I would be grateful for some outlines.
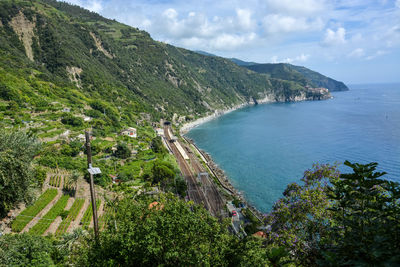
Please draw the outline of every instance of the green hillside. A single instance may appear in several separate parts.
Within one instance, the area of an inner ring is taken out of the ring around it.
[[[325,76],[317,72],[311,70],[307,68],[300,66],[290,65],[292,68],[300,73],[314,84],[315,86],[320,87],[324,87],[330,90],[331,91],[346,91],[350,89],[344,84],[344,83]]]
[[[246,102],[252,99],[260,99],[268,95],[284,101],[289,101],[308,91],[303,85],[296,82],[272,78],[241,68],[227,59],[216,57],[209,57],[153,40],[148,33],[102,17],[81,8],[52,0],[32,1],[12,0],[0,2],[0,78],[1,98],[6,101],[13,100],[22,108],[41,109],[56,108],[52,103],[57,102],[67,105],[85,106],[93,100],[102,99],[116,117],[142,111],[152,114],[154,118],[171,118],[173,114],[199,116],[208,112]],[[326,97],[311,91],[312,99]]]
[[[301,66],[297,66],[285,63],[267,64],[257,64],[251,65],[240,62],[238,63],[234,61],[236,63],[247,68],[256,72],[266,74],[270,78],[274,78],[287,80],[292,81],[299,83],[304,86],[308,85],[312,87],[322,87],[326,88],[330,91],[345,91],[349,88],[342,82],[337,81],[307,68]]]

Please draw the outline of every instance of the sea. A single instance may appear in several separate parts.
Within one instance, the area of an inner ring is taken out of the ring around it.
[[[281,196],[287,185],[293,182],[301,183],[304,171],[311,168],[316,163],[327,164],[339,164],[340,171],[344,173],[351,172],[351,169],[343,165],[344,161],[363,163],[378,162],[378,171],[386,171],[385,179],[400,182],[400,84],[365,84],[363,85],[351,85],[349,91],[331,93],[334,98],[327,100],[284,103],[270,103],[244,107],[196,127],[187,133],[187,137],[193,139],[197,146],[211,155],[213,159],[227,175],[233,186],[241,192],[249,203],[262,212],[269,212],[273,205]]]

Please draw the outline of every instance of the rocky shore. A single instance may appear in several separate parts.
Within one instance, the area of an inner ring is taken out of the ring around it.
[[[202,117],[190,122],[183,124],[180,128],[180,134],[183,135],[190,131],[192,129],[202,124],[241,108],[251,105],[279,102],[294,102],[305,101],[326,100],[332,98],[330,92],[325,88],[315,88],[307,87],[308,91],[302,92],[298,95],[288,96],[282,95],[266,94],[263,98],[259,99],[252,98],[247,102],[242,103],[229,108],[223,109],[219,109],[215,110],[212,114]]]
[[[321,100],[325,100],[332,97],[329,91],[325,88],[307,88],[309,92],[303,92],[299,95],[288,98],[282,97],[284,96],[279,97],[275,95],[266,95],[261,99],[252,99],[248,102],[237,105],[230,108],[219,110],[215,110],[213,114],[206,116],[185,124],[180,127],[180,133],[182,136],[194,128],[200,125],[236,110],[250,105],[254,105],[266,103],[281,102],[289,102]],[[201,153],[206,160],[206,164],[220,182],[222,186],[229,194],[238,199],[245,204],[261,222],[264,215],[253,206],[249,204],[243,196],[237,189],[233,187],[224,171],[215,163],[210,155],[197,147],[193,140],[186,138],[185,139],[189,142]]]
[[[191,139],[185,138],[185,140],[193,145],[197,150],[203,156],[206,161],[207,162],[205,162],[207,166],[211,171],[213,175],[217,178],[221,185],[224,190],[230,195],[238,199],[248,207],[255,217],[256,216],[261,222],[263,219],[263,214],[259,211],[253,206],[247,202],[242,193],[237,190],[230,182],[228,177],[225,173],[213,160],[210,154],[198,148],[195,143]]]

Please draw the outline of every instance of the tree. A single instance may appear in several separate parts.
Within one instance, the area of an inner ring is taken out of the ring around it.
[[[36,166],[34,170],[34,175],[38,185],[39,186],[41,187],[46,179],[47,173],[46,169],[40,166]]]
[[[125,159],[131,156],[131,152],[126,143],[119,143],[117,146],[117,150],[115,152],[115,156],[122,159]]]
[[[289,184],[283,194],[284,196],[275,203],[271,212],[266,219],[266,223],[271,225],[271,231],[268,236],[268,243],[289,249],[294,259],[298,264],[306,266],[314,265],[317,259],[321,258],[320,243],[320,239],[328,234],[332,214],[327,209],[331,205],[327,195],[329,181],[339,177],[339,173],[335,166],[316,164],[312,169],[305,171],[304,176],[301,180],[303,185],[295,183]]]
[[[95,243],[89,243],[90,247],[87,256],[87,264],[94,266],[160,266],[196,266],[201,265],[224,266],[228,265],[230,252],[237,239],[228,233],[227,225],[221,224],[203,208],[180,200],[172,195],[162,195],[156,204],[148,205],[155,200],[148,197],[136,200],[126,198],[119,202],[115,208],[116,213],[110,224],[100,236],[100,245],[96,247]]]
[[[158,137],[153,138],[151,144],[151,149],[156,153],[166,153],[166,150],[163,144],[162,143],[161,137],[157,136]]]
[[[152,170],[153,178],[152,184],[156,184],[161,183],[166,184],[172,181],[175,177],[175,173],[172,166],[169,163],[158,160],[154,163]]]
[[[340,175],[340,178],[331,180],[332,186],[330,187],[329,198],[334,204],[330,209],[333,213],[334,223],[330,229],[330,235],[326,238],[330,240],[323,248],[325,251],[325,258],[322,264],[334,263],[340,265],[372,265],[391,266],[400,264],[400,184],[379,178],[385,174],[384,172],[376,172],[377,163],[362,164],[346,162],[345,164],[353,169],[353,173],[344,174]]]
[[[51,257],[51,255],[54,249],[51,242],[48,238],[39,236],[34,236],[24,233],[25,234],[13,235],[8,235],[0,236],[0,265],[5,266],[54,266],[54,263]]]
[[[37,184],[34,175],[35,173],[32,169],[32,159],[38,152],[40,148],[40,143],[33,137],[22,131],[12,131],[0,130],[0,215],[3,216],[18,203],[22,201],[29,202],[32,197],[31,191],[29,190],[32,186]]]
[[[73,116],[73,115],[69,113],[65,113],[62,115],[61,122],[64,124],[70,125],[72,126],[79,127],[84,125],[84,122],[82,118]]]

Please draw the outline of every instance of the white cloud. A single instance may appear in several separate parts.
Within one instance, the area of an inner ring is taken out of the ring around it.
[[[325,33],[324,40],[322,41],[322,45],[327,46],[332,46],[344,44],[346,43],[345,34],[346,36],[346,31],[343,27],[339,27],[335,33],[335,31],[331,29],[327,29]]]
[[[366,56],[366,60],[371,60],[380,56],[384,55],[388,53],[388,51],[380,50],[379,50],[374,53],[374,54],[367,57]]]
[[[397,0],[395,4],[396,7],[399,8],[400,8],[400,0]]]
[[[275,12],[294,15],[296,16],[301,15],[309,15],[324,11],[326,9],[326,5],[325,1],[321,0],[295,0],[297,1],[289,0],[266,0],[267,8]]]
[[[282,62],[289,63],[301,63],[305,62],[309,59],[310,55],[302,54],[293,58],[288,58],[284,59],[284,61]]]
[[[256,37],[255,33],[250,33],[250,34],[242,36],[239,35],[225,34],[220,35],[215,38],[212,39],[210,43],[212,48],[220,50],[232,50],[247,44],[253,41]]]
[[[244,9],[236,9],[236,12],[238,21],[238,25],[244,30],[252,30],[254,27],[255,23],[252,19],[252,13],[250,10]]]
[[[71,3],[71,4],[80,6],[93,12],[99,13],[100,12],[104,9],[103,8],[101,1],[95,0],[81,1],[83,0],[66,0],[66,2]]]
[[[296,63],[303,63],[307,61],[310,57],[310,56],[311,55],[302,53],[301,55],[293,57],[289,57],[282,59],[278,59],[278,56],[274,55],[276,56],[271,57],[271,63],[291,63],[289,64]]]
[[[359,58],[364,56],[365,54],[365,53],[364,49],[360,48],[357,48],[355,49],[347,55],[349,56],[347,57]]]
[[[287,33],[303,31],[309,31],[316,30],[322,28],[323,24],[322,20],[318,18],[314,19],[309,19],[302,17],[295,17],[278,14],[271,14],[264,17],[263,22],[264,27],[266,32],[270,34],[283,33]]]

